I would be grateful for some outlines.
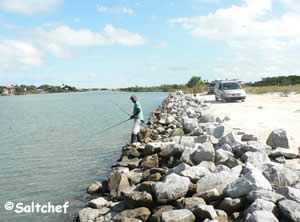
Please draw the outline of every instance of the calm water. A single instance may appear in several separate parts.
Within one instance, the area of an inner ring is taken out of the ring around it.
[[[82,200],[86,197],[85,190],[88,184],[105,176],[109,173],[112,162],[119,156],[122,145],[129,141],[131,124],[130,122],[103,134],[96,133],[103,129],[128,118],[115,104],[119,105],[129,112],[133,109],[129,98],[130,94],[113,92],[95,92],[89,93],[55,94],[6,97],[0,97],[0,205],[0,221],[15,222],[22,222],[63,221],[66,216],[59,214],[38,214],[18,214],[4,210],[4,202],[11,201],[15,203],[21,202],[28,205],[33,201],[44,205],[49,201],[54,204],[62,204],[66,201],[70,201],[72,206],[70,212],[83,204]],[[143,106],[146,116],[155,109],[167,95],[163,93],[143,93],[137,94]]]

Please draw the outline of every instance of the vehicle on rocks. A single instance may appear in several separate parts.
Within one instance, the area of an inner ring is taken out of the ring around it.
[[[240,101],[244,102],[246,98],[246,93],[244,89],[243,89],[241,85],[238,81],[227,80],[225,81],[218,81],[215,86],[215,97],[216,101],[221,100],[224,102],[242,100]]]

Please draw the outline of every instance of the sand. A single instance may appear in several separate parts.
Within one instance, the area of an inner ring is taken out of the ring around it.
[[[297,152],[300,147],[300,94],[291,94],[286,97],[284,97],[278,93],[273,94],[255,95],[247,95],[247,99],[244,103],[240,102],[232,102],[228,103],[216,102],[214,99],[214,95],[201,95],[212,104],[212,108],[217,115],[227,115],[232,119],[226,123],[233,128],[239,128],[243,131],[254,135],[258,137],[260,141],[265,143],[272,130],[280,128],[286,129],[291,149]]]

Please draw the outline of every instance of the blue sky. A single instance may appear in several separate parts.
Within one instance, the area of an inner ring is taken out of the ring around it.
[[[68,84],[80,87],[119,87],[141,85],[155,85],[167,83],[184,83],[193,75],[201,75],[203,79],[210,80],[228,78],[237,78],[247,81],[254,81],[266,76],[300,74],[299,52],[300,40],[300,0],[149,0],[91,0],[87,1],[55,0],[0,0],[0,85],[21,84]]]

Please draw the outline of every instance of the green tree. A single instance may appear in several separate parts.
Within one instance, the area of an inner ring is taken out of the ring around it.
[[[189,88],[192,88],[202,83],[203,83],[201,77],[199,76],[194,76],[187,82],[186,86]]]

